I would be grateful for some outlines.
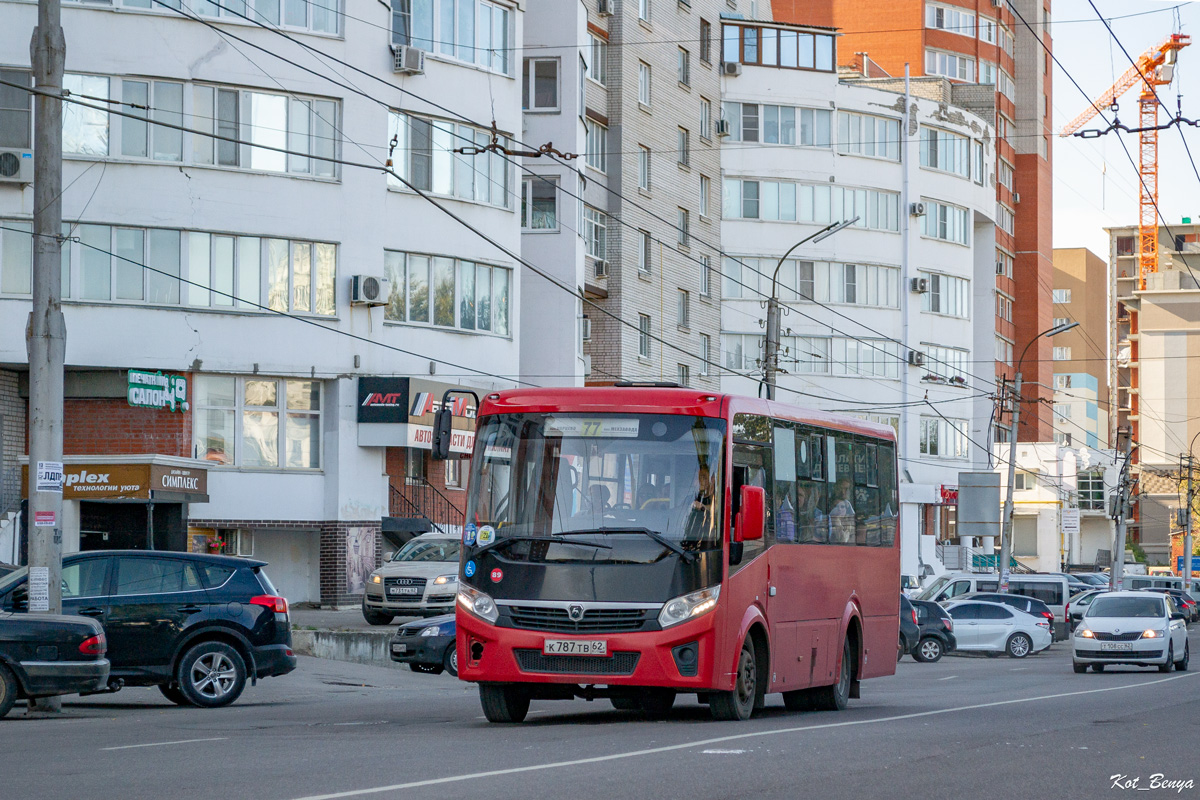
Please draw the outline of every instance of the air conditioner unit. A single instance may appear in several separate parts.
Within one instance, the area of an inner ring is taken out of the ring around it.
[[[725,75],[732,76],[739,76],[742,72],[742,67],[741,63],[735,62],[725,62],[723,65],[723,71]]]
[[[595,277],[607,277],[608,273],[608,267],[607,262],[598,260],[595,263]]]
[[[33,179],[33,154],[31,150],[24,149],[0,148],[0,183],[19,183],[23,184],[32,183]]]
[[[399,74],[424,74],[425,51],[415,47],[402,45],[394,45],[392,49],[394,57],[393,72]]]
[[[925,353],[921,351],[909,350],[907,359],[909,365],[916,366],[924,366],[925,362]]]
[[[386,305],[390,291],[390,283],[389,279],[372,276],[356,275],[352,279],[351,305],[360,305],[375,306]]]
[[[996,8],[1000,8],[1004,6],[1005,0],[991,0],[992,7]]]
[[[996,275],[1006,275],[1005,266],[1004,261],[997,261],[995,264]]]
[[[921,294],[929,292],[929,282],[927,278],[911,278],[910,285],[911,292]]]
[[[915,202],[910,204],[910,215],[917,217],[924,216],[926,213],[926,205],[922,202]]]
[[[601,16],[610,16],[612,13],[613,0],[598,0],[597,5],[597,13]]]
[[[1014,205],[1020,203],[1020,193],[1014,192],[1012,196],[1012,200]]]
[[[728,121],[724,119],[721,119],[716,122],[716,132],[719,137],[725,137],[730,135],[730,126]]]

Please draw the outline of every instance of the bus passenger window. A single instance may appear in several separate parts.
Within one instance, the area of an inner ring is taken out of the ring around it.
[[[775,541],[781,543],[794,543],[797,537],[796,530],[796,441],[795,432],[792,428],[776,426],[774,430],[774,494],[773,503],[775,515]]]
[[[829,496],[830,510],[830,542],[840,544],[854,544],[856,540],[855,528],[856,524],[852,475],[852,442],[844,437],[838,437],[835,447],[835,481]]]

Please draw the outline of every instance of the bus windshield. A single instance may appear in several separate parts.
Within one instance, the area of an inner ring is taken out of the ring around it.
[[[466,520],[481,529],[492,525],[497,539],[514,538],[504,555],[541,561],[656,561],[682,549],[685,553],[721,548],[723,420],[677,415],[551,413],[493,415],[482,419],[477,433]],[[533,547],[541,537],[555,544]],[[670,548],[656,541],[656,536],[669,541]]]

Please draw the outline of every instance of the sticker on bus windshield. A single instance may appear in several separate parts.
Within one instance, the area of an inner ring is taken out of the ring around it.
[[[548,419],[546,425],[547,431],[560,433],[565,436],[584,437],[635,438],[639,436],[640,420],[636,418],[613,418],[599,417],[595,418],[554,416]]]
[[[476,543],[477,529],[474,523],[467,523],[464,528],[463,541],[466,546],[472,546]]]
[[[497,567],[492,570],[490,576],[492,582],[496,583],[500,582],[503,578],[503,573],[502,569]]]
[[[467,578],[473,577],[476,571],[476,567],[475,562],[473,560],[466,562],[464,569],[464,573]]]
[[[495,541],[496,535],[494,527],[489,525],[484,525],[479,529],[477,537],[477,542],[479,546],[485,546],[490,544]]]

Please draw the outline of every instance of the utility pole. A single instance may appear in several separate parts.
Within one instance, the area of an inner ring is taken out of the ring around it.
[[[1016,446],[1019,427],[1019,417],[1021,397],[1022,374],[1018,371],[1015,377],[1011,399],[1011,422],[1009,430],[1008,470],[1005,511],[1001,539],[1001,548],[999,561],[997,567],[999,575],[999,592],[1007,592],[1009,580],[1009,565],[1011,558],[1013,527],[1015,477],[1016,469]],[[1003,385],[1006,389],[1008,385],[1005,380]]]
[[[1129,472],[1132,450],[1132,441],[1129,429],[1118,429],[1118,437],[1124,436],[1123,448],[1124,452],[1124,462],[1120,474],[1117,495],[1113,497],[1111,513],[1117,523],[1112,565],[1110,575],[1110,591],[1120,591],[1123,587],[1124,558],[1127,532],[1127,522],[1130,492],[1132,485]]]
[[[1192,529],[1193,479],[1192,473],[1193,467],[1193,454],[1189,451],[1187,458],[1188,481],[1185,506],[1183,511],[1185,515],[1185,534],[1182,573],[1184,580],[1184,590],[1188,592],[1192,591],[1192,550],[1193,546]]]
[[[32,308],[26,333],[30,372],[29,427],[29,547],[28,609],[32,612],[61,613],[63,394],[65,347],[65,322],[61,311],[62,161],[62,90],[65,59],[65,38],[61,28],[61,0],[38,0],[38,23],[31,40],[31,59],[35,81],[34,199]],[[59,696],[31,701],[30,711],[56,712],[62,710]]]

